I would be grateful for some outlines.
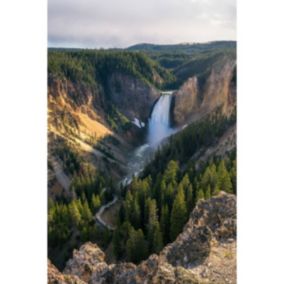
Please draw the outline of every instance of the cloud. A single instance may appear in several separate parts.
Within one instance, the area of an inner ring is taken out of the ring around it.
[[[236,5],[235,0],[49,0],[48,5],[48,40],[50,46],[99,47],[124,47],[140,42],[163,43],[196,42],[227,39],[235,40],[236,34]]]

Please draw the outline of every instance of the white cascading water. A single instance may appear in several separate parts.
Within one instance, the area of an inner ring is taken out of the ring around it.
[[[161,96],[157,102],[154,107],[149,121],[148,136],[148,144],[152,147],[157,147],[162,140],[167,137],[173,133],[173,129],[170,126],[170,110],[172,95],[173,92],[167,91],[169,92],[162,92]]]
[[[128,164],[129,170],[128,175],[120,182],[124,186],[128,185],[132,180],[133,176],[138,176],[143,170],[152,151],[159,145],[162,140],[175,132],[175,130],[170,127],[170,110],[171,102],[173,91],[167,91],[165,92],[161,92],[161,95],[154,107],[151,116],[149,120],[148,130],[147,143],[140,146],[134,151],[133,155]]]

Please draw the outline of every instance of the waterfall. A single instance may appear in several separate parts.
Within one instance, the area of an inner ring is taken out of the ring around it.
[[[160,93],[162,94],[157,102],[154,107],[149,121],[148,134],[148,142],[151,147],[156,147],[163,139],[167,137],[173,133],[173,129],[171,128],[170,127],[170,110],[172,95],[173,92],[167,91],[169,92],[164,92]]]
[[[148,134],[146,143],[138,147],[131,156],[128,163],[128,174],[121,180],[120,184],[125,186],[131,183],[133,176],[138,176],[143,170],[147,161],[151,156],[156,149],[155,149],[163,139],[177,131],[170,127],[170,109],[173,91],[168,91],[166,92],[162,92],[160,97],[154,106],[151,115],[149,119],[148,128]]]

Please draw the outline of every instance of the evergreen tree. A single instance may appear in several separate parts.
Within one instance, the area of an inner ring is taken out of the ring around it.
[[[132,214],[130,220],[131,220],[131,224],[137,229],[138,228],[140,228],[141,224],[140,217],[141,219],[141,212],[137,197],[135,197],[135,199],[132,204],[132,212],[131,210]]]
[[[160,225],[158,221],[157,210],[156,201],[154,200],[150,200],[148,204],[148,223],[147,227],[148,235],[149,252],[151,253],[153,252],[158,253],[162,248],[163,247],[161,230],[160,229]]]
[[[168,206],[166,203],[162,208],[161,210],[161,214],[160,225],[163,237],[163,239],[164,243],[168,243],[170,240],[169,234],[170,224],[170,216]]]
[[[133,197],[130,191],[131,190],[127,191],[125,200],[124,204],[125,212],[125,220],[127,221],[131,221],[131,217],[133,212],[132,213],[133,203]]]
[[[171,213],[171,217],[170,236],[172,241],[174,241],[179,233],[180,233],[187,220],[187,210],[186,206],[184,193],[182,189],[180,189],[177,194],[173,204],[172,212]]]
[[[236,166],[236,160],[233,160],[232,165],[232,167],[230,171],[230,176],[232,184],[234,194],[235,192],[236,194],[236,169],[237,171]]]
[[[219,187],[221,191],[225,191],[231,193],[233,192],[233,187],[231,181],[230,176],[226,168],[224,160],[223,160],[219,163],[218,170],[218,187]]]
[[[210,168],[211,176],[210,180],[211,190],[213,190],[217,184],[217,171],[215,163],[213,163],[209,166]],[[211,193],[213,193],[212,191]]]
[[[205,196],[204,194],[205,199],[209,199],[211,196],[211,189],[210,185],[208,185],[206,191],[205,192]]]
[[[166,202],[171,210],[173,202],[174,196],[174,187],[172,183],[170,183],[167,187],[165,194],[164,201],[165,202]]]
[[[131,227],[129,235],[129,238],[126,243],[126,250],[127,260],[132,262],[137,263],[146,258],[148,252],[147,247],[147,243],[145,240],[143,232],[141,229],[136,230],[132,228]]]
[[[215,189],[214,187],[213,191],[213,195],[218,195],[220,191],[220,189],[216,183]]]
[[[183,193],[186,193],[190,183],[189,179],[188,174],[185,174],[182,179],[178,186],[178,190],[181,189],[185,192]]]
[[[157,223],[155,223],[152,230],[153,230],[153,240],[151,252],[158,253],[162,250],[163,246],[163,239],[160,227],[160,225],[157,221]]]
[[[69,209],[70,215],[73,225],[78,226],[80,224],[81,220],[81,215],[77,206],[75,202],[76,201],[74,201],[70,203]]]
[[[166,184],[172,184],[174,188],[175,187],[177,182],[176,181],[177,178],[178,164],[176,161],[172,160],[168,163],[168,164],[163,176],[163,178]]]
[[[206,198],[204,197],[204,193],[202,189],[203,188],[200,188],[197,190],[196,201],[196,202],[200,200]]]
[[[82,218],[85,220],[83,221],[89,222],[91,221],[93,217],[91,212],[87,201],[85,201],[83,205],[82,216]]]
[[[186,200],[187,208],[188,216],[191,210],[192,210],[194,205],[193,194],[193,189],[192,184],[189,184],[189,185],[186,191]]]
[[[208,185],[210,185],[211,177],[211,172],[209,167],[206,167],[205,171],[202,176],[201,178],[200,185],[203,188],[207,188]]]
[[[92,208],[95,213],[101,206],[101,201],[99,195],[93,194],[92,197]]]
[[[122,243],[123,239],[123,236],[121,234],[121,229],[119,228],[115,230],[113,234],[112,245],[113,243],[113,252],[116,257],[117,258],[118,258],[122,257],[124,252],[124,248]]]

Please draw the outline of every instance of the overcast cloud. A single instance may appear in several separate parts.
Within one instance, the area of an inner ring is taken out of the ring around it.
[[[236,0],[48,0],[48,40],[49,46],[98,48],[101,47],[126,47],[138,43],[158,43],[163,44],[167,43],[198,42],[217,40],[236,40]]]

